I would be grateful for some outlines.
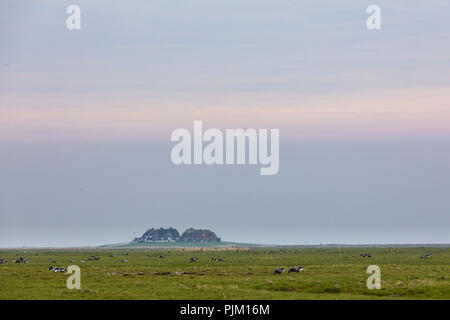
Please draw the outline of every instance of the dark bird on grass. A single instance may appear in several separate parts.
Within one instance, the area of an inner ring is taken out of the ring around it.
[[[190,262],[198,262],[199,260],[199,258],[195,257],[191,257],[190,260]]]
[[[56,261],[54,259],[50,258],[49,261],[49,263],[56,263]]]
[[[303,267],[299,266],[294,266],[296,267],[291,267],[288,272],[289,273],[294,272],[298,272],[296,273],[303,271],[304,269]]]
[[[284,268],[283,268],[278,268],[274,270],[274,274],[281,274],[286,271],[285,270]]]

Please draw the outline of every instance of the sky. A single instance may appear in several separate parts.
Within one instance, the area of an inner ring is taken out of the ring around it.
[[[109,1],[3,0],[0,5],[0,247],[23,246],[73,246],[125,242],[153,227],[210,228],[224,240],[271,244],[366,243],[450,243],[450,40],[450,3],[446,0],[297,1],[293,0],[225,1]],[[175,166],[170,160],[171,132],[178,128],[193,129],[193,120],[202,120],[205,128],[280,128],[280,172],[273,176],[259,176],[259,166]],[[67,7],[73,3],[81,7],[81,30],[66,29]],[[366,29],[367,8],[374,3],[381,8],[381,30]]]

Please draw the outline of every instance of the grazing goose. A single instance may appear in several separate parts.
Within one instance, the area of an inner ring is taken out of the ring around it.
[[[291,267],[288,272],[288,273],[293,272],[298,272],[296,273],[303,271],[304,269],[303,267],[299,266],[294,266],[296,267]]]
[[[281,274],[286,271],[285,270],[284,268],[283,268],[278,268],[274,270],[274,274]]]
[[[96,261],[100,260],[100,257],[96,256],[92,256],[88,258],[88,261]]]

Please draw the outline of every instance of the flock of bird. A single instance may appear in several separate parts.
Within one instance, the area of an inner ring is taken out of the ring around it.
[[[66,272],[66,267],[58,267],[50,266],[49,269],[55,273],[61,273]],[[304,271],[304,268],[300,266],[296,266],[289,268],[288,273],[294,272],[298,273]],[[96,255],[93,255],[88,258],[80,260],[81,263],[85,263],[87,261],[96,261],[100,260],[100,257]],[[27,263],[30,261],[26,258],[21,256],[17,259],[13,259],[11,263]],[[286,271],[286,269],[282,267],[274,269],[274,274],[280,275]],[[225,257],[212,257],[211,260],[214,261],[225,261]],[[370,258],[373,256],[369,253],[362,253],[359,255],[363,258]],[[198,262],[201,260],[197,257],[191,257],[189,262]],[[428,259],[432,257],[432,254],[425,254],[420,257],[423,259]],[[0,258],[0,264],[6,264],[9,262],[4,258]],[[50,258],[48,263],[56,263],[56,259]],[[126,263],[130,260],[126,259],[119,260],[123,263]],[[70,259],[69,262],[72,263],[77,261],[74,259]],[[165,255],[159,255],[158,258],[165,258]],[[272,253],[272,251],[264,251],[264,253]],[[109,257],[114,257],[114,254],[110,254]],[[151,258],[155,256],[146,255]],[[39,254],[36,252],[35,256]]]
[[[304,270],[304,268],[300,266],[294,266],[289,269],[288,273],[295,272],[299,273],[300,272]],[[274,270],[274,274],[283,274],[281,273],[285,272],[285,268],[278,268]]]
[[[50,270],[54,272],[55,273],[61,273],[66,272],[66,268],[64,267],[54,267],[50,266],[49,269]]]
[[[66,267],[59,267],[49,266],[49,270],[55,273],[61,273],[66,272]],[[304,267],[297,266],[289,269],[288,273],[293,272],[300,272],[304,270]],[[13,260],[13,263],[28,263],[29,261],[28,259],[21,257],[18,259]],[[101,260],[99,256],[94,255],[87,258],[87,261],[96,261]],[[274,274],[281,274],[286,270],[283,268],[278,268],[274,270]],[[212,257],[211,260],[214,261],[225,261],[225,257]],[[198,262],[201,260],[197,257],[191,257],[189,262]],[[0,264],[5,264],[9,262],[5,259],[0,257]],[[49,258],[48,262],[53,264],[56,263],[56,260],[52,258]],[[130,260],[126,259],[119,260],[123,263],[126,263]],[[68,261],[72,263],[77,261],[73,258]],[[86,260],[83,259],[79,261],[85,264]],[[159,258],[164,258],[166,257],[160,254]],[[114,255],[110,253],[109,257],[114,257]],[[270,252],[265,252],[268,253]],[[152,256],[147,256],[150,257]]]
[[[13,258],[12,263],[28,263],[29,261],[28,259],[23,257],[19,257],[18,259],[14,259]],[[0,264],[6,264],[9,262],[6,259],[2,258],[0,258]]]

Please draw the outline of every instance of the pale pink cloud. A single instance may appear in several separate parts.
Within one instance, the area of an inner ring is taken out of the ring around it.
[[[168,139],[172,130],[181,127],[191,129],[194,120],[202,120],[205,127],[228,128],[281,128],[284,139],[323,138],[353,138],[423,136],[450,136],[450,88],[412,88],[392,91],[379,91],[341,95],[332,95],[304,98],[292,96],[236,96],[216,102],[213,98],[203,100],[178,97],[162,100],[127,100],[102,103],[55,101],[55,100],[32,102],[25,99],[11,99],[5,101],[5,107],[0,109],[1,140],[27,139],[87,139],[91,140],[132,139],[155,140]]]

